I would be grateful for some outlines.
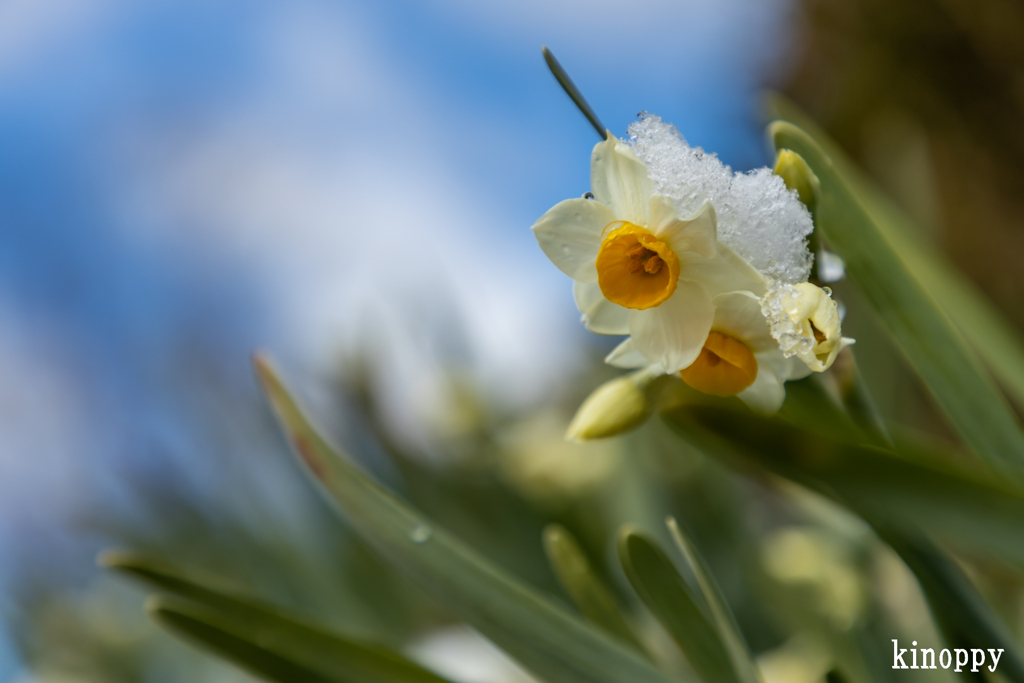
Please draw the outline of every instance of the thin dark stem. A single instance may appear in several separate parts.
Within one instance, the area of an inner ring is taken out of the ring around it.
[[[572,80],[550,50],[545,45],[542,50],[547,65],[563,89],[577,107],[581,111],[603,140],[606,136],[606,130]]]

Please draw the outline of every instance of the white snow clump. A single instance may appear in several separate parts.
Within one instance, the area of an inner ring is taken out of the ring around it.
[[[767,277],[786,283],[807,282],[813,257],[808,250],[807,239],[813,228],[810,214],[795,192],[788,189],[782,178],[766,167],[746,173],[734,172],[714,155],[690,146],[676,128],[656,115],[644,114],[628,128],[629,138],[625,141],[646,165],[655,192],[672,198],[683,216],[696,211],[706,197],[711,200],[717,215],[719,241],[731,248]]]

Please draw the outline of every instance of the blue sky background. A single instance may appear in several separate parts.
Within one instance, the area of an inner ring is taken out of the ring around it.
[[[78,534],[76,523],[98,505],[132,500],[124,489],[139,478],[178,477],[203,491],[217,475],[206,432],[227,387],[249,409],[258,402],[247,364],[251,348],[268,347],[301,384],[334,367],[342,350],[373,343],[398,422],[414,425],[437,395],[438,360],[463,365],[501,401],[522,404],[538,399],[578,368],[591,340],[579,326],[567,279],[545,260],[528,228],[553,203],[588,190],[589,152],[598,138],[546,71],[539,46],[550,45],[607,125],[619,135],[642,109],[676,123],[687,138],[743,170],[769,162],[755,105],[759,87],[784,68],[792,23],[786,1],[640,2],[528,0],[486,3],[467,0],[350,2],[13,0],[0,5],[0,559],[0,581],[18,564],[44,562]]]

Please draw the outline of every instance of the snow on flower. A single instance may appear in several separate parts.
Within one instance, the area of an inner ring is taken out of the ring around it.
[[[794,192],[790,191],[781,177],[768,168],[759,168],[747,173],[734,172],[714,155],[690,146],[676,128],[655,115],[645,114],[628,129],[631,150],[645,163],[654,192],[670,198],[681,212],[689,212],[709,199],[717,211],[719,243],[730,248],[766,277],[790,284],[807,281],[812,263],[806,240],[814,228],[810,213]]]
[[[829,291],[809,283],[800,283],[796,285],[774,283],[761,301],[761,310],[770,327],[771,334],[787,357],[797,356],[812,370],[821,372],[830,367],[841,349],[854,342],[841,336],[841,321],[836,302],[831,297]]]

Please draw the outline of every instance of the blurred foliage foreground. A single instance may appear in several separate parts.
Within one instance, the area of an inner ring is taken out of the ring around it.
[[[956,678],[1024,681],[1024,661],[1014,632],[1020,629],[1024,591],[1024,433],[1003,391],[1024,400],[1024,349],[1016,332],[942,258],[915,239],[910,219],[874,189],[804,115],[782,99],[774,99],[769,134],[776,147],[799,153],[820,184],[813,211],[816,238],[844,260],[852,292],[874,316],[942,413],[957,443],[885,424],[860,376],[850,348],[828,373],[789,384],[784,408],[777,417],[756,416],[735,399],[713,399],[680,386],[657,422],[618,439],[579,446],[560,441],[562,421],[546,414],[512,423],[490,420],[475,400],[445,439],[456,454],[444,467],[412,455],[390,434],[363,382],[347,386],[382,457],[376,467],[415,507],[387,492],[313,427],[266,358],[256,358],[257,375],[289,443],[306,473],[361,540],[347,542],[335,579],[351,596],[351,615],[329,615],[330,626],[232,587],[232,581],[174,565],[172,552],[108,552],[100,563],[154,591],[145,608],[158,625],[266,680],[347,683],[401,683],[448,680],[443,662],[426,669],[422,633],[456,623],[469,624],[539,681],[574,683],[950,680]],[[1002,649],[997,671],[893,669],[893,639],[903,647]],[[108,668],[106,680],[151,680],[135,662]],[[528,674],[505,668],[488,680],[520,680]]]

